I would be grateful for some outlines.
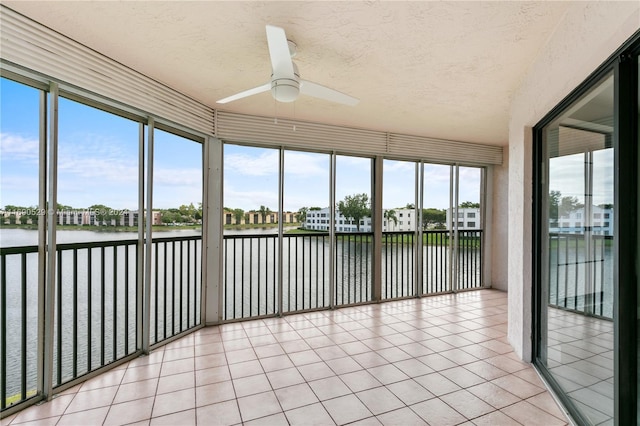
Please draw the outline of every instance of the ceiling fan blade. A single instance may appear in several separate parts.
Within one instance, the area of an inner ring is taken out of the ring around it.
[[[310,81],[304,80],[300,82],[300,93],[333,102],[351,106],[355,106],[359,101],[359,99],[353,97],[338,91]]]
[[[247,97],[264,92],[271,90],[271,83],[266,83],[266,84],[250,89],[244,91],[228,97],[218,100],[217,103],[223,104],[243,98]]]
[[[273,74],[279,77],[290,76],[294,76],[294,69],[285,32],[282,28],[270,25],[266,25],[267,41],[270,55]]]

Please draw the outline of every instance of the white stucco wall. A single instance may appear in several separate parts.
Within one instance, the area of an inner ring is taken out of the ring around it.
[[[569,8],[545,46],[534,60],[513,97],[510,108],[509,136],[508,251],[508,283],[509,319],[508,338],[517,354],[524,360],[531,361],[532,289],[531,214],[532,208],[532,152],[531,129],[537,122],[575,88],[619,47],[640,28],[640,1],[624,2],[574,2]]]
[[[492,223],[491,257],[492,256],[490,284],[493,288],[505,291],[508,291],[508,227],[509,223],[508,198],[509,158],[509,153],[506,148],[503,152],[503,161],[502,165],[493,167],[493,175]]]

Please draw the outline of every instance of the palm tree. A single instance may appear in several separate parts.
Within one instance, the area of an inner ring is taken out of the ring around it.
[[[266,216],[270,214],[271,214],[271,210],[263,205],[261,205],[259,210],[258,211],[260,214],[262,218],[262,222],[263,224],[266,223]]]
[[[393,221],[396,226],[398,222],[395,209],[388,209],[390,210],[385,210],[383,214],[384,218],[388,221]]]

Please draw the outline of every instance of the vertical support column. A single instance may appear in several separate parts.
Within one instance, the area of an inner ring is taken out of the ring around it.
[[[480,225],[482,230],[481,245],[481,257],[482,261],[481,266],[482,270],[481,283],[483,287],[491,287],[492,244],[493,238],[493,215],[492,211],[493,201],[493,166],[482,168],[481,177],[481,187],[480,202],[481,208],[480,213],[481,217]]]
[[[454,284],[453,274],[455,269],[453,266],[453,256],[454,242],[455,226],[457,223],[457,208],[454,209],[454,188],[455,184],[454,177],[454,166],[450,166],[450,177],[449,200],[449,213],[450,211],[448,229],[449,233],[448,244],[449,249],[448,252],[448,287],[449,291],[453,291],[453,282]]]
[[[452,183],[454,188],[454,204],[453,208],[455,213],[454,218],[454,231],[453,248],[451,251],[453,259],[451,265],[453,269],[451,290],[455,292],[459,290],[459,232],[459,191],[459,166],[457,163],[454,167],[455,173],[455,177]]]
[[[372,262],[372,268],[373,286],[372,297],[373,301],[380,301],[382,297],[382,231],[383,209],[382,205],[383,201],[382,197],[383,191],[383,156],[376,156],[373,160],[372,189],[373,196],[371,209],[372,213],[373,239]]]
[[[330,177],[329,175],[330,195],[329,205],[330,213],[329,238],[329,306],[332,310],[335,306],[335,297],[336,273],[335,269],[336,265],[336,246],[335,225],[336,203],[335,197],[336,181],[336,155],[334,151],[330,157]]]
[[[283,249],[283,223],[284,215],[283,217],[284,205],[284,150],[281,146],[279,150],[279,178],[278,185],[279,183],[278,204],[278,245],[277,268],[278,303],[278,312],[281,317],[283,313],[283,255],[282,257]]]
[[[47,265],[44,319],[44,341],[43,384],[42,391],[46,399],[50,400],[52,396],[53,380],[53,356],[55,295],[56,273],[57,262],[56,255],[57,195],[58,134],[58,87],[57,83],[50,83],[50,103],[49,112],[50,116],[49,145],[49,190],[47,214],[48,247],[47,258]]]
[[[203,277],[204,320],[204,324],[218,324],[223,320],[224,308],[224,284],[223,280],[224,264],[223,229],[222,209],[223,203],[223,151],[224,147],[222,141],[213,137],[206,139],[205,156],[205,182],[206,212],[202,212],[205,219],[205,227],[203,227],[203,250],[206,243],[206,254],[203,252],[203,258],[206,264],[206,273]]]
[[[46,306],[47,253],[46,251],[47,243],[47,221],[48,217],[43,213],[47,211],[47,100],[47,94],[44,90],[40,92],[39,105],[39,183],[38,226],[38,324],[37,332],[38,334],[37,343],[38,347],[37,352],[37,386],[39,393],[44,393],[43,383],[44,371],[44,358]]]
[[[136,310],[137,314],[136,333],[136,349],[141,349],[143,345],[144,325],[143,317],[144,307],[145,259],[145,229],[144,227],[145,195],[145,123],[139,123],[138,175],[138,236],[136,266]]]
[[[424,167],[422,162],[416,162],[415,167],[415,190],[416,224],[416,229],[415,236],[416,240],[414,246],[415,250],[414,265],[414,269],[415,287],[414,292],[416,297],[420,297],[422,292],[423,266],[423,229],[422,225],[423,221],[423,177]]]
[[[145,265],[145,276],[143,321],[142,350],[145,354],[149,354],[150,342],[150,320],[151,316],[150,307],[152,276],[153,236],[152,232],[153,218],[153,198],[154,136],[154,119],[149,116],[148,123],[147,173],[147,182],[146,180],[147,190],[146,205],[142,212],[144,216],[146,225]]]

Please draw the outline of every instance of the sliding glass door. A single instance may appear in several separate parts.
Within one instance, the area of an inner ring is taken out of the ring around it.
[[[640,419],[637,412],[638,364],[638,317],[640,310],[638,286],[640,204],[638,200],[639,126],[638,57],[640,36],[614,56],[534,128],[534,279],[535,285],[534,362],[578,424],[632,424]]]

